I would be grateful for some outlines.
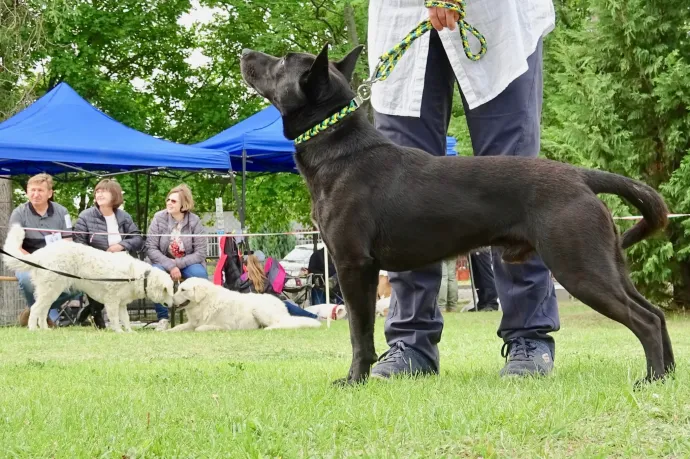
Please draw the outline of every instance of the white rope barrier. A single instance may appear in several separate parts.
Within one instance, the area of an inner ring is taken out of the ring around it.
[[[226,236],[235,238],[250,237],[287,235],[302,236],[320,234],[320,231],[296,231],[292,232],[249,233],[224,233],[184,234],[185,237],[194,237],[209,238]],[[24,229],[28,230],[41,232],[60,233],[98,235],[143,236],[165,236],[172,237],[172,234],[127,233],[91,232],[84,232],[69,230],[57,230],[42,228],[25,227]],[[613,216],[613,220],[641,220],[644,216]],[[690,217],[690,214],[679,213],[681,214],[668,214],[668,218],[683,218]],[[9,226],[0,226],[0,228],[9,229]]]

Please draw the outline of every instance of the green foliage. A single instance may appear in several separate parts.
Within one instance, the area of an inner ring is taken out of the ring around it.
[[[544,145],[546,155],[552,158],[607,170],[645,181],[662,192],[672,212],[689,213],[687,154],[690,150],[690,116],[688,109],[690,98],[690,42],[688,38],[690,11],[684,1],[590,0],[589,7],[565,15],[571,22],[570,27],[557,30],[551,39],[548,59],[550,72],[546,86]],[[669,307],[687,307],[690,303],[690,271],[688,245],[690,234],[687,220],[673,220],[664,236],[643,242],[627,251],[634,279],[643,293]],[[613,212],[619,215],[640,214],[637,210],[617,199],[605,197]],[[621,230],[630,226],[622,223]],[[587,5],[577,1],[578,7]]]
[[[365,42],[366,24],[367,1],[327,1],[316,3],[203,1],[200,6],[216,8],[215,17],[208,23],[187,27],[177,20],[192,7],[189,0],[156,0],[144,3],[133,0],[71,0],[69,9],[55,1],[39,15],[30,15],[31,7],[21,11],[27,17],[12,37],[30,32],[40,20],[47,37],[39,45],[33,44],[23,47],[32,51],[19,56],[15,78],[3,85],[4,73],[0,72],[0,90],[8,87],[14,98],[13,107],[23,95],[17,88],[17,78],[40,61],[45,61],[45,72],[33,78],[38,96],[61,81],[65,81],[90,102],[113,118],[135,129],[181,143],[194,143],[205,139],[254,114],[268,103],[246,88],[241,78],[238,59],[243,48],[250,47],[277,54],[293,51],[317,52],[325,42],[331,42],[334,59],[344,55],[351,47],[348,40]],[[164,197],[169,189],[181,182],[187,183],[194,192],[197,212],[215,211],[215,197],[222,196],[225,208],[239,217],[239,203],[235,202],[229,177],[204,174],[175,174],[166,172],[151,175],[148,212],[146,208],[146,176],[129,174],[118,176],[126,197],[125,207],[143,227],[156,211],[164,208]],[[303,182],[297,174],[275,174],[270,176],[247,174],[247,224],[255,231],[288,231],[290,222],[309,223],[309,197]],[[79,173],[71,173],[57,179],[56,198],[76,215],[89,202],[97,177]],[[209,59],[201,66],[192,66],[188,60],[194,49]],[[349,12],[355,30],[348,29],[343,13],[348,5],[355,7]],[[0,49],[5,50],[10,35],[0,29]],[[367,77],[363,58],[357,78]],[[26,177],[19,177],[15,182],[18,189],[23,189]],[[271,243],[279,253],[285,250],[285,243]],[[15,196],[17,203],[24,200],[19,191]],[[239,173],[237,179],[238,194],[242,185]],[[17,3],[3,0],[3,6]]]
[[[189,27],[178,20],[193,7],[191,0],[52,0],[0,1],[0,120],[9,116],[60,81],[66,81],[95,106],[122,123],[150,134],[186,144],[201,141],[256,113],[267,104],[242,82],[238,59],[245,46],[278,55],[291,51],[318,52],[326,41],[331,44],[331,57],[338,59],[357,44],[366,44],[368,0],[251,1],[201,0],[200,5],[216,12],[211,21]],[[645,181],[661,191],[673,212],[690,212],[690,160],[686,159],[690,146],[690,11],[683,0],[556,0],[557,26],[544,43],[543,154],[547,157],[579,165],[609,170]],[[690,304],[690,223],[683,219],[673,220],[665,234],[627,250],[634,278],[643,293],[671,308]],[[163,205],[166,191],[184,181],[193,189],[198,212],[215,211],[214,198],[222,196],[226,209],[240,214],[228,176],[163,172],[149,176],[118,175],[126,195],[126,208],[143,227]],[[251,232],[287,231],[293,221],[309,226],[309,196],[301,178],[294,174],[247,174],[246,221]],[[78,173],[59,178],[56,198],[76,213],[86,205],[97,178]],[[458,93],[449,132],[457,138],[459,155],[470,155],[472,149]],[[295,242],[283,237],[279,240],[255,240],[252,245],[276,256]],[[616,197],[601,196],[616,216],[639,213]],[[354,80],[355,85],[369,75],[365,57],[361,58]],[[208,58],[198,66],[190,64],[192,54]],[[146,183],[152,185],[146,206]],[[620,221],[621,231],[632,223]],[[238,173],[237,190],[243,187]]]

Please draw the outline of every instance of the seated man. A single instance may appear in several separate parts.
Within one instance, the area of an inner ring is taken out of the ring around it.
[[[18,224],[25,228],[36,228],[41,230],[26,230],[25,238],[21,249],[24,254],[32,253],[48,244],[64,238],[71,240],[70,233],[53,232],[49,230],[72,231],[72,223],[67,209],[59,204],[50,201],[53,195],[53,181],[51,176],[47,174],[39,174],[30,178],[27,184],[27,193],[28,201],[14,209],[10,217],[9,226]],[[25,297],[29,308],[34,304],[34,287],[27,272],[15,272],[19,286]],[[49,318],[55,324],[59,315],[59,307],[73,296],[76,292],[65,292],[52,304],[49,314]],[[20,316],[20,324],[28,323],[29,309],[25,309]]]

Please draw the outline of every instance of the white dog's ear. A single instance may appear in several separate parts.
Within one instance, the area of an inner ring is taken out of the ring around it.
[[[192,293],[192,298],[195,303],[199,303],[204,299],[206,295],[206,290],[205,292],[204,286],[202,286],[196,285],[198,286],[194,286]]]

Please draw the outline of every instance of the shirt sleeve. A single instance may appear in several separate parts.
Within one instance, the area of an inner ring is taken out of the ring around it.
[[[9,226],[13,226],[14,224],[18,224],[23,227],[25,226],[21,218],[20,208],[18,207],[12,211],[9,222]]]

